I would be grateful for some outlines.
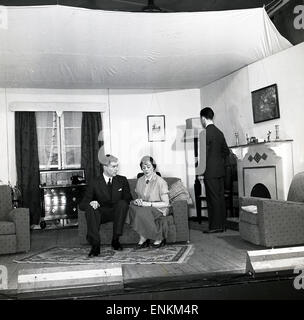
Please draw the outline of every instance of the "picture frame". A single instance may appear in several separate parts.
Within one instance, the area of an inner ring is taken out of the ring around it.
[[[278,94],[277,84],[273,84],[251,92],[254,123],[258,123],[266,121],[280,118]]]
[[[149,143],[150,142],[165,141],[165,116],[163,115],[148,115],[147,118],[148,138]]]

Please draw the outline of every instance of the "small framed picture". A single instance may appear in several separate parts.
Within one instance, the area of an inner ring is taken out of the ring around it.
[[[150,142],[161,141],[165,141],[165,116],[163,115],[149,115],[147,116],[148,136],[148,141]]]
[[[254,123],[257,123],[274,119],[280,118],[279,106],[278,95],[277,85],[274,84],[251,92],[252,97],[252,101],[253,115]]]

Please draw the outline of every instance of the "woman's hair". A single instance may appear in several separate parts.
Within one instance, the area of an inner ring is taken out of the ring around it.
[[[145,156],[141,159],[140,163],[140,167],[142,170],[142,167],[144,163],[144,162],[149,161],[152,165],[155,171],[157,165],[156,164],[156,163],[152,157],[150,156]]]

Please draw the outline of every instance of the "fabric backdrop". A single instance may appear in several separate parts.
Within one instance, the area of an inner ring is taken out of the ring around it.
[[[117,12],[68,7],[57,5],[52,6],[18,7],[4,7],[2,14],[7,22],[0,31],[0,87],[43,88],[95,88],[140,89],[144,88],[167,89],[200,88],[247,65],[288,48],[292,45],[279,33],[263,8],[222,11],[170,13],[143,13]]]

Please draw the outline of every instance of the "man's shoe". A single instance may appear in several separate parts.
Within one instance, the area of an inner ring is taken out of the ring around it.
[[[112,240],[112,243],[111,244],[114,250],[122,251],[123,250],[122,246],[119,241],[120,240]]]
[[[94,255],[94,257],[99,255],[100,253],[100,247],[98,246],[92,246],[92,247],[88,255],[88,257],[93,257]]]
[[[202,232],[205,233],[210,234],[215,233],[221,233],[225,231],[222,229],[214,229],[212,230],[207,230]]]

